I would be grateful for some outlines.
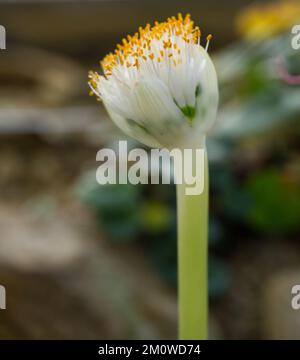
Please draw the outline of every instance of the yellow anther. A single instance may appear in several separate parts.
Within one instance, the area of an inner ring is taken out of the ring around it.
[[[114,53],[110,53],[102,60],[101,65],[106,76],[111,75],[115,66],[124,65],[128,67],[133,66],[139,67],[140,61],[141,59],[145,60],[150,59],[159,63],[167,56],[170,58],[174,55],[166,49],[175,49],[178,56],[182,53],[177,43],[173,42],[173,36],[174,34],[187,43],[198,43],[201,33],[199,26],[194,26],[194,23],[191,19],[188,13],[184,18],[181,13],[177,13],[177,17],[173,16],[168,18],[165,22],[160,23],[155,20],[153,27],[148,23],[144,28],[140,26],[134,35],[127,35],[127,37],[122,39],[121,43],[116,45],[116,49]],[[178,64],[181,60],[180,56],[179,58],[173,61],[174,65]],[[96,74],[91,75],[91,79],[97,79]],[[212,36],[208,35],[207,41],[211,40]],[[155,58],[156,52],[159,56]],[[154,51],[154,43],[156,50]]]

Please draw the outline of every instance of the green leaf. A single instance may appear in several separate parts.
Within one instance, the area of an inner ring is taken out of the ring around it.
[[[211,256],[209,262],[209,296],[213,299],[222,296],[226,292],[230,285],[231,281],[231,272],[229,266],[223,261],[215,256]]]
[[[248,182],[248,189],[251,196],[252,202],[248,215],[249,223],[257,230],[272,233],[290,233],[297,230],[299,228],[300,220],[300,188],[299,183],[285,179],[278,169],[269,169],[251,177]]]

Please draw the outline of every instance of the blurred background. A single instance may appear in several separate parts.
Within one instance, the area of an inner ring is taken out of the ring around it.
[[[291,27],[300,23],[300,4],[299,0],[265,1],[236,0],[160,1],[92,1],[0,0],[1,23],[7,31],[7,50],[0,50],[0,282],[7,289],[7,309],[0,312],[0,339],[171,339],[176,337],[176,203],[174,186],[160,185],[97,185],[95,175],[97,166],[96,153],[102,147],[114,147],[123,136],[111,122],[101,105],[88,96],[87,75],[89,69],[98,70],[98,62],[126,34],[134,33],[138,26],[176,14],[190,12],[204,34],[212,33],[214,37],[210,48],[219,76],[221,99],[218,121],[209,138],[208,147],[210,162],[210,220],[209,249],[210,337],[216,339],[300,339],[300,312],[291,309],[291,287],[300,282],[300,87],[292,78],[300,72],[300,52],[291,48]],[[141,146],[131,140],[131,146]]]

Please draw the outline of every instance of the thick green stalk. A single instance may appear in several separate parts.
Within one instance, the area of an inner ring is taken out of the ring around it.
[[[205,172],[204,191],[199,195],[185,195],[185,184],[177,184],[177,201],[178,223],[178,277],[179,307],[179,338],[185,340],[194,340],[207,339],[208,333],[208,283],[207,279],[208,247],[208,192],[209,188],[208,179],[208,166],[207,155],[205,152]]]

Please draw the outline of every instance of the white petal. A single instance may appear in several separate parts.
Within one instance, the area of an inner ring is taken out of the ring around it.
[[[185,127],[190,127],[183,115],[183,114],[174,101],[170,94],[170,92],[166,85],[161,81],[156,79],[151,80],[147,79],[148,80],[142,80],[137,84],[132,93],[132,95],[136,102],[136,106],[140,109],[142,116],[142,123],[149,132],[158,139],[158,141],[168,146],[170,146],[178,141],[178,135],[181,132],[185,132]]]
[[[113,121],[123,132],[129,136],[134,138],[144,144],[150,147],[159,148],[163,147],[155,138],[148,134],[147,130],[146,130],[132,120],[131,119],[127,119],[123,117],[116,112],[108,105],[107,105],[104,100],[104,104],[107,111]]]
[[[219,95],[218,90],[218,86],[217,75],[213,64],[210,58],[205,50],[201,46],[198,50],[198,54],[195,56],[199,64],[199,73],[195,75],[197,75],[198,82],[200,85],[200,93],[196,100],[196,116],[194,120],[197,127],[199,131],[206,133],[212,126],[216,119]]]

